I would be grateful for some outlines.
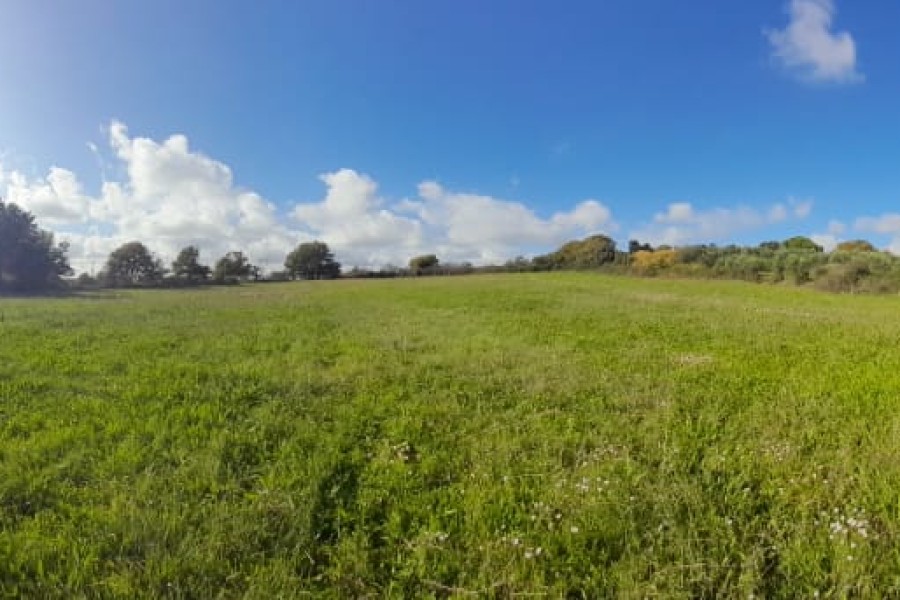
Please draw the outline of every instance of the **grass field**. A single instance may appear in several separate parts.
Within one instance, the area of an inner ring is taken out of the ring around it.
[[[0,300],[0,592],[3,596],[44,598],[557,597],[900,597],[900,298],[825,295],[801,289],[725,282],[657,281],[578,274],[536,274],[405,280],[278,284],[41,300]]]

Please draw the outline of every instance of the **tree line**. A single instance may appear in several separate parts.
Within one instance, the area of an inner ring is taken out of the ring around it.
[[[284,257],[284,269],[266,274],[241,251],[229,251],[210,266],[200,262],[200,249],[192,244],[183,248],[169,266],[140,241],[127,242],[111,252],[98,275],[83,273],[75,279],[64,279],[74,274],[68,259],[68,244],[56,242],[53,233],[40,228],[32,214],[0,198],[0,292],[34,292],[61,289],[73,285],[81,287],[173,287],[253,281],[273,281],[451,275],[506,272],[532,272],[587,269],[638,275],[738,279],[756,282],[805,284],[836,292],[900,292],[900,258],[878,250],[866,240],[842,242],[830,253],[808,238],[799,236],[780,241],[768,241],[756,246],[718,245],[657,246],[631,239],[626,250],[620,250],[613,239],[602,234],[567,242],[551,253],[530,257],[518,256],[501,265],[474,266],[470,263],[443,263],[435,253],[412,257],[406,267],[386,266],[377,270],[354,268],[344,272],[326,243],[320,241],[302,242]]]
[[[169,268],[141,242],[133,241],[122,245],[111,253],[100,273],[95,277],[83,273],[77,280],[84,287],[92,284],[108,287],[178,287],[210,283],[219,284],[238,283],[244,281],[259,281],[264,279],[261,268],[251,263],[247,255],[241,251],[230,251],[216,261],[212,267],[200,262],[200,251],[197,246],[191,245],[182,248]],[[326,243],[318,241],[313,241],[300,244],[285,257],[284,270],[270,274],[264,278],[279,280],[315,279],[333,279],[340,276],[341,267]]]
[[[0,292],[30,293],[60,290],[71,284],[83,287],[144,287],[198,285],[208,283],[230,283],[262,279],[262,271],[241,251],[230,251],[209,266],[200,262],[200,249],[192,245],[183,248],[169,267],[141,241],[127,242],[111,252],[98,275],[83,273],[73,280],[64,281],[74,273],[68,258],[69,245],[65,243],[56,243],[52,233],[39,227],[34,216],[18,206],[0,199]],[[271,275],[278,279],[332,279],[340,276],[342,268],[325,242],[314,241],[300,244],[285,257],[284,270]]]

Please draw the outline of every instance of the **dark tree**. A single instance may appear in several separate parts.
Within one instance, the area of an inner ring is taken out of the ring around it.
[[[433,271],[440,265],[439,260],[437,256],[433,254],[428,254],[415,257],[409,260],[409,268],[414,274],[419,275]]]
[[[648,243],[641,243],[637,240],[633,239],[629,241],[629,254],[634,254],[642,251],[649,252],[653,252],[654,248]]]
[[[216,281],[228,281],[245,280],[257,277],[259,272],[258,268],[250,263],[248,258],[241,251],[233,251],[228,253],[217,261],[213,272],[213,276]]]
[[[176,259],[172,264],[172,272],[176,278],[195,283],[203,282],[209,278],[211,274],[211,269],[207,266],[199,263],[199,249],[195,246],[187,246],[181,250]]]
[[[68,247],[67,243],[55,244],[53,234],[38,227],[33,216],[16,205],[0,200],[0,290],[27,291],[43,290],[59,284],[60,276],[72,274],[67,257]]]
[[[333,279],[339,277],[341,269],[340,263],[336,262],[332,253],[326,243],[317,241],[300,244],[286,256],[284,264],[286,270],[292,279]]]
[[[102,276],[106,284],[115,287],[156,284],[162,279],[165,273],[165,269],[160,259],[154,256],[144,244],[134,240],[121,246],[110,254],[104,269]]]

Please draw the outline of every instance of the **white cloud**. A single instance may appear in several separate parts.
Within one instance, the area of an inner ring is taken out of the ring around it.
[[[857,71],[857,57],[856,44],[850,32],[832,32],[832,26],[836,10],[834,0],[790,0],[787,10],[791,20],[784,29],[765,31],[771,45],[773,57],[787,69],[798,74],[804,79],[817,82],[851,83],[861,81],[864,77]]]
[[[857,231],[868,233],[872,233],[886,235],[900,235],[900,214],[894,213],[890,213],[875,217],[862,217],[856,220],[854,227]]]
[[[788,204],[794,217],[798,219],[806,219],[810,214],[813,207],[813,200],[799,200],[792,198],[788,200]],[[786,214],[784,218],[788,218]]]
[[[772,222],[778,222],[783,221],[788,218],[788,212],[786,207],[782,204],[776,204],[769,209],[768,216],[768,220]]]
[[[229,250],[243,250],[258,264],[278,270],[286,253],[301,241],[317,239],[329,242],[342,264],[377,267],[388,263],[403,264],[413,255],[434,252],[444,261],[469,261],[480,264],[503,261],[516,255],[550,251],[566,241],[596,233],[614,233],[619,229],[608,206],[592,198],[548,215],[540,215],[521,202],[479,194],[449,190],[433,180],[419,183],[417,197],[393,203],[380,195],[377,183],[370,176],[346,168],[319,176],[326,189],[322,200],[278,207],[252,190],[236,187],[230,167],[191,148],[187,137],[177,134],[161,141],[131,136],[124,124],[113,122],[109,128],[109,161],[104,158],[100,149],[93,150],[108,171],[122,173],[118,180],[106,180],[96,194],[87,193],[75,172],[53,166],[44,177],[30,177],[0,165],[0,196],[23,206],[35,214],[41,224],[57,232],[59,238],[70,241],[73,266],[80,270],[100,269],[110,251],[124,242],[139,239],[169,262],[185,244],[200,246],[203,260],[210,263]],[[631,237],[657,244],[729,241],[733,234],[810,215],[812,202],[791,199],[764,209],[742,207],[699,210],[687,202],[674,203]],[[857,228],[868,227],[900,236],[900,215],[888,215],[878,220],[859,220]]]
[[[811,234],[810,239],[823,248],[825,252],[832,252],[842,240],[838,236],[828,233],[820,234]]]
[[[426,181],[419,185],[419,200],[408,200],[397,206],[398,210],[415,215],[442,252],[458,260],[464,259],[482,263],[500,261],[534,248],[546,249],[553,248],[568,240],[594,233],[615,231],[617,227],[608,208],[597,200],[585,200],[569,211],[558,212],[545,219],[538,216],[531,209],[520,203],[477,194],[450,192],[436,182]]]
[[[791,199],[787,205],[778,203],[763,211],[745,206],[733,208],[716,208],[704,211],[697,211],[690,203],[680,202],[668,204],[666,211],[655,215],[652,222],[632,232],[630,238],[657,245],[681,245],[730,241],[735,234],[794,219],[802,219],[809,215],[812,205],[811,201],[798,202]]]
[[[328,242],[341,260],[348,264],[371,266],[392,262],[405,262],[413,254],[425,247],[421,223],[394,213],[384,207],[385,201],[377,196],[377,184],[370,178],[350,169],[343,169],[333,173],[325,174],[319,177],[327,186],[326,198],[318,203],[296,205],[291,214],[294,219],[318,238]]]
[[[666,213],[657,214],[654,220],[658,223],[668,224],[689,223],[695,219],[694,209],[690,203],[682,202],[670,204]]]
[[[857,219],[854,224],[854,229],[858,232],[885,236],[889,238],[887,249],[892,253],[900,255],[900,214],[894,213],[888,213],[875,217],[862,217]]]
[[[11,202],[19,205],[41,216],[48,225],[56,225],[74,222],[84,222],[88,217],[89,200],[82,192],[81,185],[73,172],[53,166],[44,180],[39,182],[29,182],[21,173],[14,171],[9,174],[6,183],[6,198]]]
[[[846,225],[840,221],[832,219],[829,222],[825,233],[816,233],[809,236],[814,242],[823,247],[826,252],[834,250],[839,243],[843,240],[843,235],[847,229]]]
[[[446,261],[469,261],[479,264],[502,261],[531,249],[549,249],[569,239],[603,230],[611,231],[615,227],[609,209],[595,200],[586,200],[567,212],[559,212],[544,220],[523,204],[482,195],[450,192],[434,181],[424,181],[418,185],[419,199],[406,199],[389,208],[377,192],[377,185],[367,176],[348,169],[320,176],[328,189],[325,199],[320,203],[296,205],[291,215],[304,227],[333,246],[347,264],[376,265],[388,262],[405,263],[411,255],[432,251]]]
[[[71,243],[72,265],[78,270],[99,269],[110,251],[126,241],[141,240],[168,262],[187,244],[199,245],[204,261],[211,262],[229,250],[243,250],[257,263],[277,270],[285,254],[300,241],[315,239],[327,241],[345,266],[380,266],[387,263],[403,264],[416,253],[435,252],[445,261],[494,262],[522,253],[549,250],[568,239],[615,228],[609,209],[597,201],[589,200],[543,219],[521,203],[481,195],[454,193],[433,182],[420,183],[419,198],[391,205],[379,195],[375,180],[347,168],[320,176],[327,189],[322,201],[279,208],[253,191],[236,187],[230,167],[191,148],[187,137],[176,134],[163,141],[131,136],[123,123],[112,122],[107,133],[112,163],[107,170],[122,173],[118,180],[106,180],[97,194],[87,194],[75,173],[55,166],[44,177],[32,177],[0,167],[0,195],[33,212],[40,222]],[[91,149],[104,165],[101,150]]]
[[[106,181],[97,196],[85,195],[76,174],[54,166],[46,177],[30,179],[15,170],[7,176],[5,197],[33,212],[42,224],[58,232],[58,237],[70,241],[73,266],[80,271],[99,268],[110,251],[125,241],[140,240],[169,261],[184,244],[200,245],[205,260],[211,262],[227,251],[238,249],[246,251],[259,262],[278,264],[301,233],[287,228],[279,218],[276,208],[253,192],[235,187],[230,169],[225,165],[190,149],[187,138],[178,134],[160,143],[147,138],[132,138],[123,124],[114,122],[109,128],[109,144],[128,177],[123,181]]]
[[[828,234],[838,236],[842,235],[846,231],[847,227],[843,222],[833,219],[829,221],[827,229]]]

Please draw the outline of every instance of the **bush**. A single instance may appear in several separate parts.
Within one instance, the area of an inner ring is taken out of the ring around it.
[[[631,268],[636,272],[643,275],[653,275],[657,274],[661,271],[672,267],[677,262],[677,251],[672,249],[652,251],[642,250],[636,252],[631,255]]]
[[[855,293],[859,291],[860,282],[871,274],[869,266],[863,261],[853,261],[846,263],[835,263],[822,267],[817,274],[815,285],[818,289],[840,293]]]

